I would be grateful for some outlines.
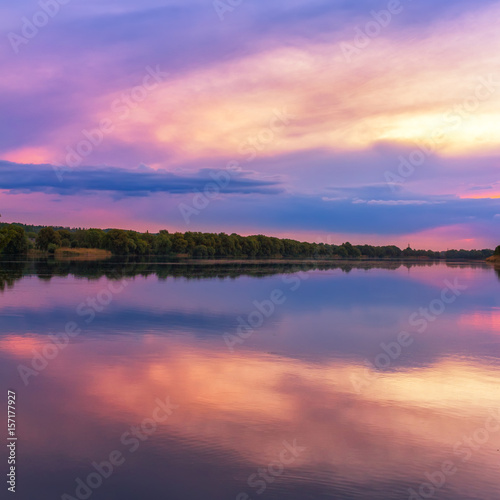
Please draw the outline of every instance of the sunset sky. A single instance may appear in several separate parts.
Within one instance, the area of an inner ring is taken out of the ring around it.
[[[22,0],[0,3],[0,115],[0,210],[2,221],[89,227],[119,227],[138,230],[203,231],[284,236],[313,241],[408,245],[435,249],[496,247],[500,242],[500,2],[481,0],[357,0],[53,0]]]

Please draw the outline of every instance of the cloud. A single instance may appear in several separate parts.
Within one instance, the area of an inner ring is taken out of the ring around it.
[[[320,148],[349,150],[367,148],[381,140],[407,142],[426,139],[443,125],[443,116],[449,112],[452,126],[459,117],[454,110],[472,96],[479,77],[486,77],[496,65],[490,49],[500,37],[492,19],[498,18],[498,9],[483,1],[479,6],[470,2],[405,2],[405,11],[363,50],[352,64],[346,63],[339,48],[340,41],[354,38],[356,25],[371,19],[371,10],[384,8],[380,2],[310,1],[243,2],[224,23],[219,22],[211,2],[147,2],[143,9],[135,2],[86,2],[75,0],[23,49],[23,58],[5,52],[5,76],[0,84],[0,114],[10,117],[0,128],[0,156],[11,161],[32,162],[24,148],[37,146],[46,149],[42,162],[62,163],[66,148],[82,140],[82,129],[94,129],[102,118],[114,118],[109,105],[120,95],[141,82],[146,65],[159,66],[170,74],[168,81],[151,93],[125,122],[116,123],[116,131],[92,155],[92,164],[107,162],[125,167],[130,160],[128,145],[133,143],[149,164],[161,164],[167,153],[174,154],[178,162],[239,154],[241,143],[266,128],[274,109],[288,106],[297,119],[260,153],[265,157]],[[462,122],[462,126],[447,133],[442,147],[451,152],[497,146],[500,135],[495,126],[498,118],[494,111],[499,99],[497,92]],[[433,21],[424,29],[416,21]]]
[[[498,211],[498,205],[492,200],[475,200],[454,198],[422,197],[419,204],[405,204],[394,206],[390,203],[384,204],[354,204],[351,199],[339,199],[326,202],[319,196],[283,193],[277,196],[250,195],[248,198],[234,197],[223,202],[212,204],[193,219],[188,227],[184,223],[182,217],[176,207],[168,212],[168,217],[156,208],[161,201],[151,198],[149,207],[143,206],[141,214],[144,220],[149,220],[164,224],[168,222],[177,227],[192,230],[202,230],[206,228],[231,232],[250,233],[263,231],[267,234],[295,234],[306,231],[311,235],[337,234],[378,235],[385,241],[390,241],[389,237],[414,233],[450,226],[457,226],[471,223],[471,216],[475,217],[474,225],[481,234],[491,239],[493,231],[492,218]],[[464,238],[472,231],[468,228],[463,233]]]
[[[233,194],[277,194],[281,191],[276,182],[249,178],[244,172],[229,171],[225,170],[221,171],[204,169],[193,175],[178,175],[162,170],[156,170],[143,166],[133,170],[114,167],[90,167],[74,169],[63,169],[49,165],[39,165],[17,164],[0,160],[0,189],[12,192],[33,193],[39,192],[49,194],[72,195],[88,192],[110,192],[124,196],[147,196],[153,193],[161,193],[180,194],[213,189],[214,184],[220,193]],[[57,176],[58,172],[62,179]]]
[[[371,200],[355,199],[351,202],[354,204],[380,205],[392,206],[423,205],[430,205],[441,204],[445,201],[437,201],[415,200]]]
[[[488,185],[476,186],[472,186],[466,189],[466,191],[482,191],[495,188],[494,187],[493,183]]]

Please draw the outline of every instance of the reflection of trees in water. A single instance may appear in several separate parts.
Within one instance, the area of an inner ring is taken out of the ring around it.
[[[7,288],[12,288],[15,282],[23,277],[23,273],[24,267],[23,263],[12,263],[8,268],[0,263],[0,291],[3,291]]]
[[[500,279],[500,267],[495,267],[495,271],[499,279]]]
[[[0,290],[13,286],[15,282],[25,276],[36,275],[39,279],[48,281],[54,277],[63,277],[72,276],[89,280],[96,280],[103,277],[116,280],[128,277],[140,276],[145,277],[154,275],[162,280],[181,277],[189,280],[213,278],[224,279],[234,279],[240,276],[263,277],[267,276],[313,270],[339,270],[348,273],[355,269],[363,269],[367,271],[374,269],[396,270],[404,266],[409,270],[414,267],[431,267],[440,263],[430,261],[420,262],[396,261],[301,261],[258,261],[246,262],[225,260],[207,262],[185,261],[166,262],[161,260],[136,257],[126,259],[118,258],[99,261],[58,261],[51,259],[45,259],[26,261],[0,261]],[[460,266],[483,267],[478,263],[456,264],[448,263],[450,267]],[[495,268],[496,272],[500,279],[500,268]]]

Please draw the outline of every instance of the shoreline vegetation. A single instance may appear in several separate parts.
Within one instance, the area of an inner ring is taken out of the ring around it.
[[[98,249],[84,248],[68,248],[62,247],[55,250],[54,255],[56,259],[61,260],[99,260],[111,258],[112,254],[109,250]]]
[[[493,255],[492,256],[487,258],[486,261],[489,263],[494,265],[496,269],[497,268],[500,268],[500,245],[496,247],[496,248]]]
[[[99,260],[119,256],[159,257],[174,260],[200,260],[207,264],[216,264],[224,261],[245,263],[266,261],[270,263],[334,262],[341,260],[468,260],[500,263],[500,246],[494,251],[489,249],[477,250],[449,250],[445,252],[438,252],[430,250],[401,249],[394,245],[383,246],[361,245],[353,245],[348,242],[338,244],[311,243],[260,235],[246,236],[197,232],[171,233],[165,229],[157,233],[140,233],[135,231],[116,229],[89,229],[26,225],[18,223],[0,223],[0,254],[33,258],[41,258],[52,257],[58,260]]]

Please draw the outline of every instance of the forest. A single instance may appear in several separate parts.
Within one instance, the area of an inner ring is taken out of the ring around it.
[[[302,242],[290,239],[283,239],[261,235],[241,236],[237,234],[190,232],[181,233],[162,230],[157,233],[142,233],[130,230],[114,229],[89,229],[26,225],[17,223],[0,223],[0,253],[7,255],[22,255],[34,250],[50,254],[61,248],[105,249],[117,256],[137,255],[142,256],[182,257],[197,258],[285,258],[318,259],[390,259],[413,258],[460,260],[483,260],[494,255],[494,251],[489,249],[477,250],[450,250],[443,252],[428,250],[402,249],[393,245],[386,246],[356,245],[346,242],[338,245],[332,244]]]

